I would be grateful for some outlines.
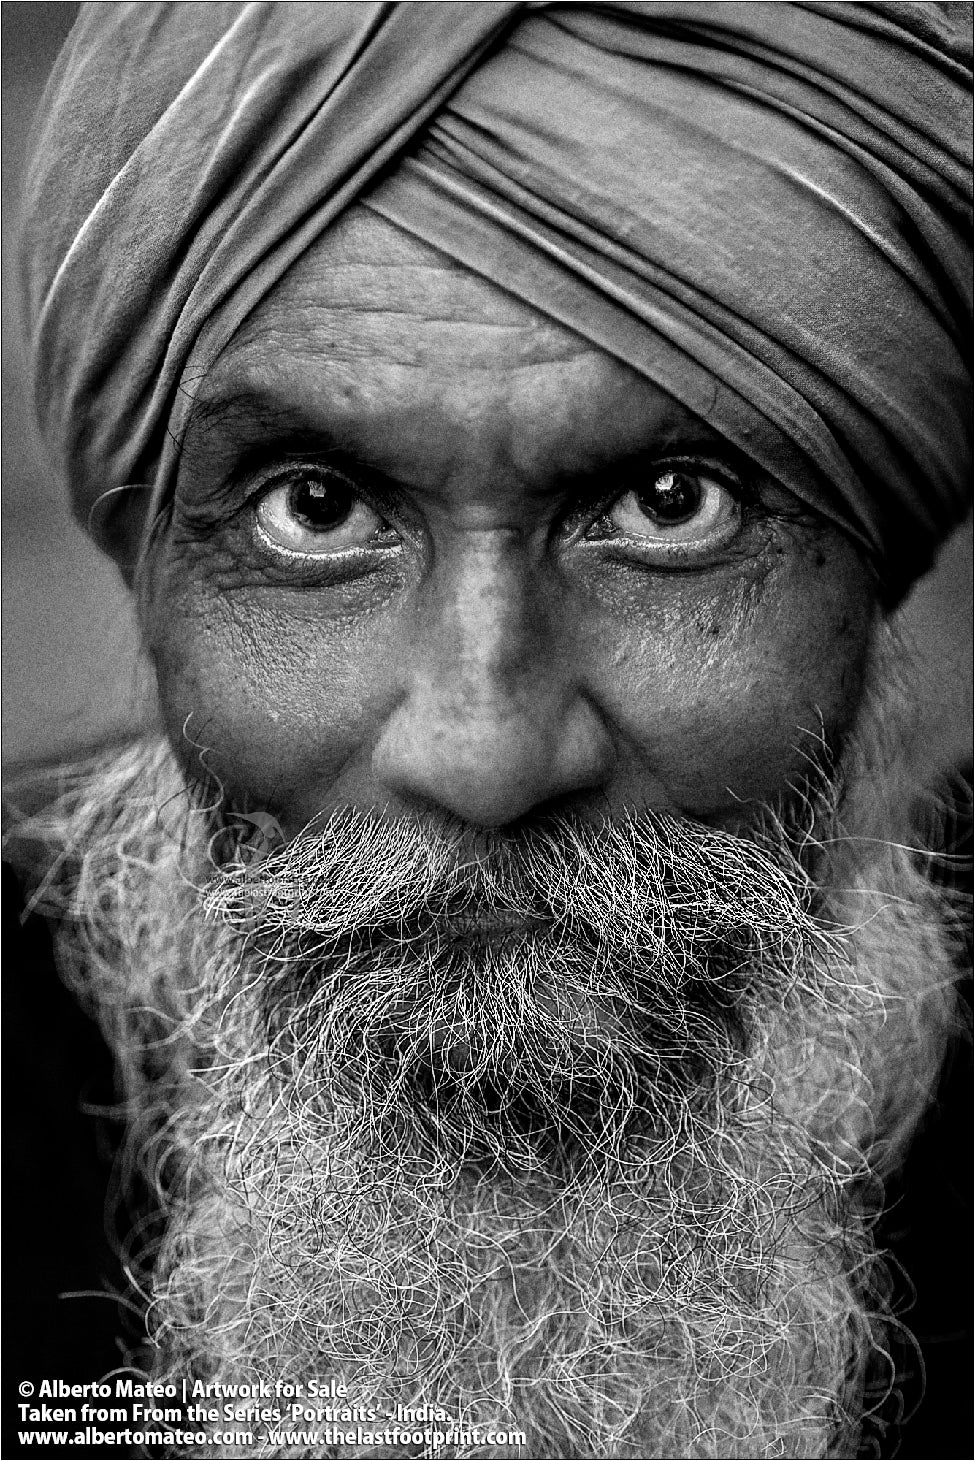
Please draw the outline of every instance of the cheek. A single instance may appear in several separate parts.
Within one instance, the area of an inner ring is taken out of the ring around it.
[[[853,551],[840,539],[833,554],[783,555],[780,566],[761,576],[742,572],[717,585],[712,577],[688,578],[668,602],[627,614],[610,644],[605,637],[593,656],[600,700],[622,733],[632,764],[649,770],[673,807],[688,814],[715,818],[735,811],[741,800],[770,800],[803,774],[813,743],[823,738],[838,751],[859,705],[874,619],[872,582]]]
[[[206,773],[220,785],[232,805],[270,810],[291,836],[326,804],[334,803],[345,779],[357,779],[394,698],[386,640],[372,620],[323,627],[323,614],[314,594],[226,593],[191,581],[168,592],[164,610],[148,628],[168,735],[189,775]]]

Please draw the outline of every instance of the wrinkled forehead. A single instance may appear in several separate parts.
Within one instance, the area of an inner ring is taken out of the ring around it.
[[[268,348],[271,341],[296,348],[313,327],[326,331],[328,360],[359,364],[377,355],[407,365],[427,362],[436,348],[440,358],[489,369],[496,361],[495,343],[503,338],[509,364],[603,355],[577,334],[470,268],[360,204],[349,209],[291,268],[228,342],[207,381],[207,390],[249,356]]]
[[[358,204],[301,257],[235,333],[203,380],[184,384],[198,399],[184,434],[184,461],[196,467],[215,444],[232,451],[234,432],[249,440],[259,436],[262,422],[276,434],[284,427],[367,458],[398,481],[448,484],[463,454],[466,471],[488,474],[495,468],[520,480],[525,491],[690,440],[702,445],[720,440],[719,433],[635,369],[480,274]]]

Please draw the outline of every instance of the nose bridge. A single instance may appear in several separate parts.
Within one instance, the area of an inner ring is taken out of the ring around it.
[[[466,763],[466,773],[478,779],[490,778],[495,762],[514,759],[523,763],[548,755],[555,710],[567,692],[549,616],[524,539],[515,530],[479,535],[444,557],[430,581],[421,607],[407,703],[427,719],[430,751],[441,756],[445,771],[451,758]]]
[[[468,822],[497,826],[525,815],[535,806],[599,782],[608,754],[608,735],[573,675],[572,657],[564,654],[555,605],[547,604],[528,545],[515,529],[474,536],[438,563],[421,598],[405,676],[405,694],[383,730],[375,755],[376,773],[397,796],[434,803]]]
[[[515,531],[503,534],[487,536],[445,559],[441,579],[431,585],[431,601],[427,607],[429,636],[425,669],[436,683],[436,693],[447,701],[457,700],[483,716],[509,716],[530,689],[529,674],[533,667],[551,668],[550,628],[524,541]]]

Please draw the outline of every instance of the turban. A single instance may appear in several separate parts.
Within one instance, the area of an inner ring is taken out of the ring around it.
[[[154,521],[172,493],[181,436],[196,387],[240,324],[350,202],[364,204],[608,351],[684,404],[780,482],[856,537],[888,582],[903,585],[927,567],[937,544],[968,510],[970,8],[965,5],[696,3],[488,4],[121,4],[85,6],[51,77],[34,132],[22,239],[32,382],[41,429],[83,522],[130,484],[148,484],[146,521]]]

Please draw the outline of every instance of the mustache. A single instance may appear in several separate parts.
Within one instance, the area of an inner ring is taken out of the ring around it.
[[[268,853],[266,835],[238,838],[229,859],[204,891],[203,909],[209,917],[236,927],[355,946],[380,942],[450,944],[468,934],[540,929],[552,936],[576,939],[665,961],[675,921],[711,941],[746,925],[756,938],[782,945],[807,934],[814,886],[798,852],[810,839],[770,817],[747,837],[674,816],[646,812],[593,823],[570,817],[551,818],[516,833],[472,835],[464,826],[433,818],[386,819],[343,809],[318,828]]]

